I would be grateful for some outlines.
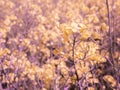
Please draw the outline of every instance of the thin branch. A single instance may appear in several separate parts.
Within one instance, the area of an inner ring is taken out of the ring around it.
[[[73,33],[73,39],[72,52],[72,56],[74,63],[75,74],[77,79],[78,82],[79,80],[79,78],[76,67],[74,55],[75,55],[75,48],[76,38]]]
[[[113,43],[112,38],[112,30],[111,25],[111,21],[110,17],[111,19],[110,14],[109,5],[108,0],[106,0],[106,3],[108,15],[108,20],[109,30],[109,34],[110,46],[110,58],[112,61],[113,62],[114,61],[113,54],[113,48],[112,41]]]

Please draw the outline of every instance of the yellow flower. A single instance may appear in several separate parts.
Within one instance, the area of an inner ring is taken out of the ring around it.
[[[102,78],[113,87],[116,86],[116,80],[110,75],[106,75]]]

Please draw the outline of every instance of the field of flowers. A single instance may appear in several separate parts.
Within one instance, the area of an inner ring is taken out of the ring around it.
[[[0,0],[0,90],[120,90],[120,0]]]

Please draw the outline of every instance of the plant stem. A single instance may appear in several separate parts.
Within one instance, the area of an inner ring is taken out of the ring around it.
[[[110,21],[111,23],[110,17],[110,13],[108,0],[106,0],[106,3],[108,15],[108,20],[109,30],[109,34],[110,46],[110,58],[112,61],[113,62],[114,61],[113,54],[113,47],[112,42],[113,44],[112,35],[112,30],[111,25]]]
[[[79,79],[76,67],[74,55],[75,55],[75,49],[76,37],[75,38],[73,34],[73,39],[72,52],[72,56],[74,63],[75,74],[76,76],[78,82],[79,80]]]

